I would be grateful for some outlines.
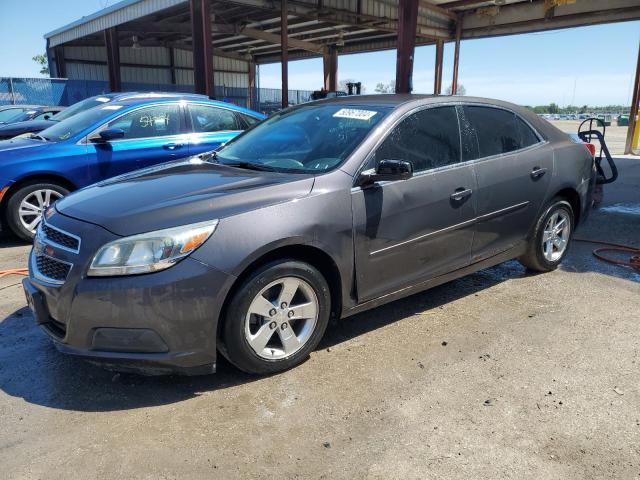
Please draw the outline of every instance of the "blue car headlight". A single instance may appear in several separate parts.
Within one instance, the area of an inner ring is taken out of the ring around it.
[[[130,275],[154,272],[168,268],[190,254],[203,244],[217,228],[218,220],[212,220],[188,225],[155,231],[122,238],[106,244],[100,248],[93,258],[88,271],[88,276],[107,276]]]

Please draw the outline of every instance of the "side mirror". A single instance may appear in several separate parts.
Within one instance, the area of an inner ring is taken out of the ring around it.
[[[367,185],[382,181],[386,181],[407,180],[413,176],[413,166],[411,162],[399,160],[381,160],[376,169],[372,169],[361,172],[361,185]]]
[[[123,138],[125,134],[124,130],[117,128],[110,128],[100,131],[98,137],[93,137],[89,140],[94,143],[106,143],[116,139]]]
[[[45,114],[43,118],[44,120],[48,120],[50,119],[50,115],[46,114],[46,116]]]

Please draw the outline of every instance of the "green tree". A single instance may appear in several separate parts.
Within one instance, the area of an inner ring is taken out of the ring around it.
[[[48,59],[46,55],[47,54],[40,54],[33,56],[31,59],[40,65],[40,69],[39,74],[49,76]]]
[[[558,105],[552,102],[548,107],[548,113],[555,114],[559,112],[559,110]]]
[[[395,91],[395,81],[391,81],[386,84],[382,82],[377,83],[375,89],[373,90],[377,93],[394,93]]]
[[[457,86],[457,91],[456,95],[462,96],[466,95],[466,89],[463,85],[458,83]],[[453,84],[451,84],[446,90],[446,95],[451,95],[452,93]]]

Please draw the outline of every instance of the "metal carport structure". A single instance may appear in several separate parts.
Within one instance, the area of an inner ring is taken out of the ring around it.
[[[256,65],[282,62],[282,106],[288,106],[288,61],[316,57],[323,57],[324,78],[320,79],[326,90],[337,90],[338,55],[393,49],[397,49],[396,74],[396,92],[411,92],[414,48],[420,45],[436,45],[434,93],[439,94],[442,88],[443,51],[445,42],[455,42],[453,89],[456,93],[460,40],[634,20],[640,19],[640,0],[456,0],[125,0],[45,35],[51,76],[78,79],[108,80],[111,91],[119,91],[126,82],[151,83],[192,86],[195,91],[215,97],[217,84],[245,90],[252,107],[256,82]],[[631,119],[637,114],[640,91],[640,69],[637,69]],[[634,130],[630,127],[628,150]]]

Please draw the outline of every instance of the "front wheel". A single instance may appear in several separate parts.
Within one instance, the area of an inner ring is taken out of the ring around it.
[[[292,260],[283,260],[266,265],[250,275],[233,297],[229,305],[223,327],[224,354],[230,362],[243,371],[255,374],[267,374],[285,370],[300,364],[318,344],[326,329],[330,313],[330,294],[328,285],[320,272],[309,264]]]
[[[10,196],[7,202],[6,215],[7,224],[14,234],[23,239],[29,241],[33,239],[36,229],[42,218],[42,215],[45,209],[56,201],[69,193],[67,189],[55,183],[43,182],[37,182],[22,186]]]
[[[566,255],[574,226],[574,213],[570,203],[560,198],[555,198],[539,218],[528,244],[527,251],[519,260],[526,268],[540,272],[547,272],[556,269]]]

